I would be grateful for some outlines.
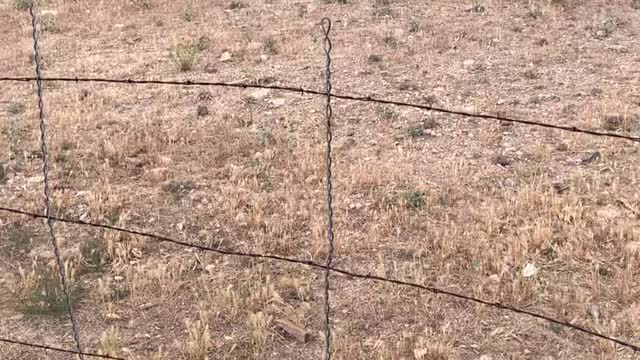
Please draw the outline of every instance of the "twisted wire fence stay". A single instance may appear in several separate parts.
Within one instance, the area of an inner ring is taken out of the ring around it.
[[[333,260],[334,246],[333,212],[332,201],[332,174],[331,170],[332,162],[331,154],[332,148],[332,132],[331,123],[332,119],[331,92],[332,88],[331,81],[331,52],[332,46],[330,36],[331,24],[331,20],[327,18],[323,18],[321,24],[324,36],[324,50],[326,57],[325,80],[326,102],[325,110],[326,130],[326,171],[327,193],[327,229],[328,251],[325,264],[324,287],[324,300],[325,330],[325,360],[331,360],[331,337],[330,308],[329,284],[330,270]]]
[[[325,359],[331,360],[331,327],[330,316],[331,310],[329,293],[331,272],[350,276],[356,278],[390,283],[402,286],[407,286],[430,292],[437,295],[444,295],[525,315],[552,323],[629,348],[636,352],[640,351],[639,346],[588,329],[578,325],[500,303],[488,301],[420,284],[368,274],[362,274],[333,267],[334,239],[332,199],[331,147],[332,137],[332,98],[344,100],[386,104],[410,107],[425,110],[476,118],[511,122],[596,136],[608,137],[640,142],[640,137],[583,129],[573,126],[565,126],[500,116],[477,114],[433,107],[419,104],[380,99],[369,96],[341,95],[332,93],[331,76],[331,50],[332,46],[330,37],[331,21],[327,18],[322,18],[321,25],[324,36],[324,50],[326,57],[325,80],[324,91],[309,90],[294,87],[214,82],[144,80],[128,80],[85,78],[43,78],[41,74],[36,21],[32,3],[30,10],[32,21],[36,77],[0,77],[0,81],[35,81],[37,86],[44,182],[45,206],[45,215],[41,215],[4,207],[0,207],[0,211],[46,219],[56,258],[56,262],[77,348],[75,351],[3,338],[0,338],[0,342],[76,354],[82,359],[87,356],[115,359],[119,358],[82,352],[78,331],[78,327],[73,314],[64,270],[54,230],[54,221],[101,228],[129,233],[206,251],[210,251],[225,255],[252,257],[300,264],[324,270],[324,315]],[[158,84],[192,86],[216,86],[242,88],[265,88],[326,97],[325,119],[326,123],[327,236],[328,248],[325,265],[311,261],[288,258],[272,255],[248,253],[215,249],[183,242],[166,237],[104,225],[75,220],[57,218],[51,215],[44,108],[42,89],[43,81],[90,82],[137,84]]]
[[[76,345],[79,358],[84,360],[77,323],[73,313],[65,271],[61,258],[60,252],[55,233],[53,221],[51,214],[51,207],[48,172],[48,154],[46,140],[46,134],[44,108],[43,93],[43,88],[41,78],[41,71],[36,16],[34,12],[34,2],[31,3],[30,8],[34,56],[35,69],[37,81],[37,92],[39,116],[41,148],[43,164],[44,199],[45,211],[49,233],[55,257],[59,277],[64,297],[65,306],[68,312],[72,327],[73,337]]]

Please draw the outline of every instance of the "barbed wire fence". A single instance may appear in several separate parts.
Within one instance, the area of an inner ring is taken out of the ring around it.
[[[0,82],[36,82],[39,111],[40,135],[43,164],[45,204],[45,215],[0,205],[1,212],[25,216],[35,219],[46,219],[53,247],[62,288],[64,292],[66,305],[72,325],[73,336],[76,346],[75,350],[1,337],[0,342],[49,351],[74,354],[83,360],[85,356],[108,359],[125,360],[122,358],[82,351],[78,328],[68,296],[64,269],[62,265],[53,225],[58,222],[103,229],[144,237],[149,239],[227,256],[246,257],[302,265],[324,271],[324,328],[325,342],[324,355],[326,360],[330,360],[332,355],[329,286],[330,274],[334,273],[358,279],[393,284],[399,286],[409,287],[437,295],[441,295],[519,314],[551,323],[633,350],[634,354],[640,351],[640,346],[566,321],[505,304],[490,301],[430,286],[377,275],[360,273],[332,266],[334,233],[333,224],[331,170],[332,114],[331,100],[335,99],[393,105],[467,117],[507,122],[596,136],[640,142],[640,137],[611,132],[605,132],[581,128],[487,114],[479,114],[434,107],[420,104],[381,99],[365,96],[333,94],[331,83],[331,41],[330,37],[331,19],[323,18],[320,24],[324,35],[325,67],[325,91],[312,90],[287,86],[217,82],[119,79],[66,77],[42,77],[40,68],[36,17],[32,3],[30,10],[32,21],[36,77],[0,77]],[[326,127],[327,235],[328,254],[324,265],[313,261],[274,255],[218,249],[182,241],[165,236],[103,224],[51,216],[49,191],[44,104],[41,84],[46,81],[51,82],[86,82],[139,85],[144,84],[152,84],[186,86],[215,86],[229,88],[261,88],[326,97],[325,116]]]

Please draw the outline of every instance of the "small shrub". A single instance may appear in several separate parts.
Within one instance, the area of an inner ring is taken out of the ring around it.
[[[416,139],[424,136],[425,132],[424,128],[420,123],[419,125],[415,125],[408,128],[407,132],[411,138]]]
[[[277,54],[278,51],[277,46],[276,40],[271,36],[269,36],[265,41],[264,47],[265,51],[266,51],[271,54]]]
[[[208,37],[202,35],[198,40],[185,44],[180,44],[173,49],[171,53],[171,58],[174,63],[180,71],[184,72],[192,70],[194,65],[197,54],[208,49],[210,45],[210,41]]]
[[[8,252],[10,256],[28,252],[31,246],[33,234],[30,229],[25,227],[19,226],[8,231],[5,238],[6,240],[2,247],[3,252]],[[0,167],[2,166],[0,163]]]
[[[33,0],[15,0],[14,3],[14,7],[18,10],[26,10],[30,8],[33,2]]]
[[[185,21],[190,22],[191,22],[195,19],[195,15],[193,11],[193,9],[189,8],[183,12],[182,17]]]
[[[190,45],[179,45],[173,50],[172,55],[172,59],[181,72],[184,72],[192,70],[197,52],[197,48],[189,44]]]
[[[640,0],[631,0],[631,6],[633,9],[640,10]]]
[[[100,272],[104,270],[104,267],[110,262],[108,251],[104,242],[99,239],[92,238],[87,241],[83,242],[80,248],[80,252],[81,252],[83,269],[92,272]]]
[[[380,55],[372,54],[368,57],[368,61],[370,64],[375,63],[381,63],[383,60],[381,56]]]
[[[384,120],[394,120],[398,117],[396,113],[393,108],[386,106],[382,106],[378,108],[378,115]]]
[[[529,17],[536,19],[542,18],[543,14],[542,9],[540,6],[534,4],[530,4],[529,6],[528,13]]]
[[[231,1],[231,3],[229,5],[228,9],[233,10],[242,9],[247,7],[247,5],[241,1]]]
[[[535,70],[533,69],[529,69],[524,72],[524,77],[528,79],[532,80],[540,78],[540,74]]]
[[[13,115],[17,115],[22,113],[25,111],[25,107],[23,104],[19,103],[13,103],[11,104],[10,104],[7,110],[9,114]]]
[[[386,35],[383,40],[386,46],[393,49],[397,48],[398,44],[398,42],[396,38],[391,35]]]
[[[424,192],[420,191],[412,191],[404,194],[404,200],[405,202],[407,207],[411,209],[419,209],[423,207],[426,203],[426,198],[425,200],[426,195]]]
[[[392,15],[391,4],[391,0],[376,0],[374,4],[373,16],[380,17],[390,16]]]
[[[409,25],[409,30],[407,30],[411,33],[415,33],[419,31],[420,27],[419,23],[415,21],[411,21]]]
[[[80,288],[69,280],[69,276],[67,276],[67,289],[69,296],[69,301],[68,303],[59,281],[57,271],[52,271],[40,270],[36,272],[36,277],[33,286],[21,302],[22,312],[26,314],[39,315],[47,315],[60,316],[68,313],[70,307],[74,306],[80,301]]]

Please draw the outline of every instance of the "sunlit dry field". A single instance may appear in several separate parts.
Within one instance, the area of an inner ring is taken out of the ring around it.
[[[324,52],[320,18],[331,17],[333,92],[407,101],[470,112],[487,113],[640,136],[640,2],[636,0],[487,0],[483,1],[353,0],[256,1],[48,0],[39,5],[40,44],[43,76],[220,81],[324,89]],[[543,314],[639,345],[640,341],[640,176],[638,143],[376,104],[333,100],[335,267],[406,280]],[[214,248],[278,255],[323,263],[327,254],[324,98],[269,90],[176,86],[44,82],[44,94],[53,214],[59,216],[144,231]],[[321,359],[324,351],[323,271],[289,264],[219,255],[111,231],[55,223],[84,350],[131,359]],[[631,350],[526,316],[399,286],[332,275],[331,288],[334,359],[498,360],[515,359],[633,359]],[[0,216],[0,337],[75,349],[71,329],[59,288],[53,252],[44,221],[2,212]],[[0,205],[43,214],[42,159],[35,83],[0,82]],[[35,76],[28,0],[0,0],[0,76]],[[74,359],[69,355],[0,343],[0,359]],[[293,337],[279,326],[284,319],[309,333],[307,341]]]

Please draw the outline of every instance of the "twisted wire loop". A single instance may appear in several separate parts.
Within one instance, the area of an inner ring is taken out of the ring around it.
[[[329,287],[329,280],[333,258],[334,246],[333,218],[332,199],[332,177],[331,168],[332,164],[331,153],[332,132],[331,125],[332,116],[331,97],[331,92],[332,88],[331,81],[331,56],[330,56],[332,45],[329,35],[331,28],[331,20],[327,18],[323,18],[321,24],[324,35],[324,50],[326,57],[325,79],[326,105],[325,113],[326,127],[326,170],[327,192],[327,225],[328,251],[325,265],[324,284],[324,304],[325,326],[325,360],[331,360],[331,335],[330,312]]]
[[[45,122],[43,96],[43,91],[37,31],[36,18],[34,11],[34,1],[30,6],[30,12],[32,23],[32,31],[37,90],[39,114],[41,144],[41,148],[43,163],[44,187],[44,193],[45,211],[49,233],[53,248],[60,280],[62,289],[64,294],[64,300],[68,310],[71,322],[73,335],[76,345],[79,358],[84,360],[84,358],[78,333],[78,327],[74,317],[65,275],[64,267],[61,259],[60,252],[55,234],[51,213],[48,170],[48,154],[46,140]]]

